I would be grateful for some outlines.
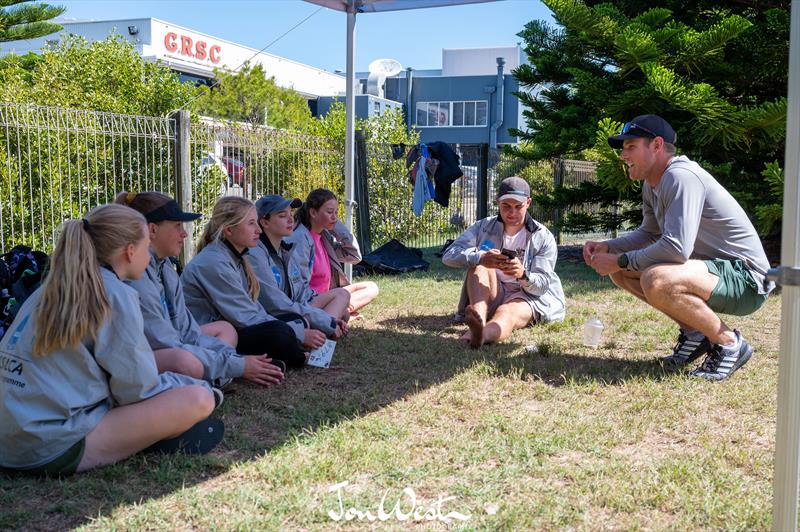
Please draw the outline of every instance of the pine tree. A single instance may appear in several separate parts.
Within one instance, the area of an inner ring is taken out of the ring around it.
[[[62,26],[48,21],[60,15],[65,11],[64,7],[50,5],[42,3],[31,3],[24,0],[0,0],[0,42],[4,42],[37,38],[62,30]]]
[[[666,118],[678,132],[678,150],[706,166],[752,213],[756,205],[771,201],[771,189],[761,175],[774,175],[774,165],[766,174],[766,165],[782,158],[784,147],[789,26],[789,3],[762,7],[762,1],[717,2],[668,0],[655,7],[640,0],[616,0],[607,4],[591,0],[543,0],[556,16],[557,28],[540,21],[529,22],[519,35],[524,39],[530,63],[514,70],[521,85],[531,91],[517,94],[524,106],[529,132],[518,132],[535,159],[577,156],[588,149],[599,162],[597,183],[586,183],[578,189],[560,189],[538,199],[552,208],[598,201],[606,207],[599,214],[579,216],[565,222],[565,230],[608,230],[636,222],[641,214],[636,207],[639,197],[636,185],[628,180],[614,150],[607,146],[607,137],[618,132],[622,123],[639,114],[654,113]],[[774,209],[765,211],[774,219]]]

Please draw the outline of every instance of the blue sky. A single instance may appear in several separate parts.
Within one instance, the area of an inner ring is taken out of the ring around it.
[[[498,2],[441,8],[385,13],[362,14],[357,17],[356,58],[356,71],[365,71],[372,60],[385,57],[397,59],[405,67],[420,69],[441,68],[441,49],[512,45],[520,41],[516,35],[529,20],[540,19],[552,20],[549,10],[538,0],[504,0]],[[237,43],[260,49],[306,17],[318,10],[319,6],[297,0],[136,0],[53,0],[49,3],[67,7],[62,19],[119,19],[139,17],[154,17]],[[345,68],[345,14],[323,9],[269,48],[268,52],[331,71]]]

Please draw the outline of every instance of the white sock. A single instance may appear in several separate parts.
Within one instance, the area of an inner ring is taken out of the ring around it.
[[[741,348],[741,336],[738,334],[734,333],[735,335],[735,339],[734,343],[730,344],[723,344],[722,347],[727,350],[731,351],[735,351]]]

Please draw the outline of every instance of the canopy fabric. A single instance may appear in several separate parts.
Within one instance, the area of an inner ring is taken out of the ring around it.
[[[345,12],[351,9],[357,13],[379,12],[451,6],[465,4],[493,2],[499,0],[350,0],[304,0],[308,2]]]

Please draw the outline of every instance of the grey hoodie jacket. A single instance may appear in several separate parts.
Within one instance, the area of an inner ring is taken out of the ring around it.
[[[337,221],[333,231],[323,230],[322,235],[322,242],[328,252],[331,268],[331,288],[346,286],[350,283],[344,271],[343,263],[356,264],[360,262],[362,258],[357,240],[341,221]],[[315,251],[314,242],[309,229],[299,222],[295,227],[293,234],[286,238],[286,241],[294,245],[294,253],[299,267],[306,284],[310,283]]]
[[[522,262],[527,277],[518,281],[527,299],[531,303],[543,322],[562,321],[565,316],[565,299],[560,279],[554,271],[557,257],[557,245],[551,232],[545,227],[526,214],[523,230],[527,232],[527,245]],[[504,229],[502,221],[495,215],[475,222],[454,242],[447,249],[442,258],[444,265],[459,268],[478,266],[484,248],[502,249]],[[464,283],[458,308],[458,314],[463,315],[468,300]]]
[[[325,311],[309,304],[314,295],[309,285],[303,278],[293,254],[293,245],[282,241],[280,250],[276,251],[263,233],[257,246],[250,249],[246,257],[260,281],[259,301],[267,312],[274,315],[286,313],[294,313],[302,315],[308,322],[311,328],[319,330],[330,336],[336,331],[336,320]]]
[[[225,320],[232,324],[237,330],[277,319],[267,313],[260,303],[252,300],[248,292],[247,278],[243,263],[244,257],[249,250],[239,255],[225,240],[212,242],[203,248],[188,264],[181,275],[186,305],[199,324],[206,324],[214,321]],[[287,323],[293,330],[299,342],[303,342],[305,325],[300,319]]]
[[[8,332],[0,343],[0,466],[15,468],[33,468],[52,461],[88,434],[112,407],[131,404],[150,398],[166,390],[193,384],[208,386],[205,382],[174,373],[158,373],[154,356],[144,335],[138,293],[119,280],[113,272],[103,268],[102,276],[111,310],[111,316],[98,332],[96,342],[85,338],[77,347],[61,349],[42,357],[32,355],[33,340],[37,330],[35,314],[41,295],[41,289],[36,290],[23,305]]]
[[[144,321],[144,331],[151,348],[155,350],[167,348],[181,348],[193,354],[202,362],[204,369],[204,379],[211,381],[222,378],[237,378],[242,376],[245,367],[244,358],[236,352],[235,348],[214,337],[203,334],[200,327],[187,308],[180,279],[169,259],[159,259],[151,253],[151,260],[141,279],[125,282],[139,293],[141,309]]]

